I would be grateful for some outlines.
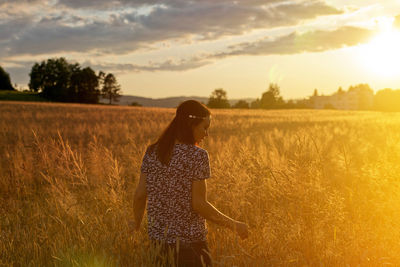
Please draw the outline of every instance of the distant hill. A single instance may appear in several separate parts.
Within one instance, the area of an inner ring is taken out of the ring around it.
[[[188,96],[171,97],[163,98],[149,98],[136,96],[126,95],[122,95],[119,102],[114,104],[121,105],[129,105],[134,102],[135,102],[143,106],[150,107],[168,107],[173,108],[178,106],[181,102],[192,99],[207,104],[208,100],[208,97]],[[233,105],[240,99],[232,99],[228,101]],[[250,102],[256,100],[253,98],[246,98],[242,99],[245,100],[250,103]],[[100,99],[100,103],[108,103],[108,99]]]
[[[126,95],[122,95],[119,102],[113,103],[114,104],[123,106],[127,106],[135,102],[145,107],[159,107],[174,108],[178,106],[181,102],[192,99],[196,100],[205,104],[208,102],[208,97],[188,96],[171,97],[163,98],[149,98],[136,96]],[[25,101],[41,101],[47,102],[49,101],[41,97],[40,97],[38,93],[31,92],[11,91],[0,91],[0,100]],[[244,98],[239,100],[244,100],[249,103],[255,100],[254,98]],[[240,99],[230,99],[229,101],[232,106]],[[100,97],[99,102],[102,103],[107,104],[108,100]]]

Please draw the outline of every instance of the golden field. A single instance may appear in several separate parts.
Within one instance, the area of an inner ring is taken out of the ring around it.
[[[215,266],[400,266],[400,113],[311,110],[275,111],[256,110],[214,110],[209,137],[202,146],[209,151],[212,175],[208,182],[208,200],[225,213],[250,225],[251,233],[249,239],[241,240],[229,231],[210,223],[208,239]],[[174,115],[174,109],[105,106],[94,105],[0,102],[0,266],[154,266],[154,253],[150,253],[146,232],[145,220],[139,233],[131,233],[128,226],[133,216],[132,204],[133,194],[138,179],[141,162],[146,146],[154,141]]]

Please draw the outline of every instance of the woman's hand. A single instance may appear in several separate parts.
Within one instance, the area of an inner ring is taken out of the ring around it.
[[[236,221],[235,224],[235,232],[239,235],[241,239],[246,239],[248,237],[249,233],[247,224],[246,224],[242,222]]]
[[[146,180],[146,176],[145,172],[140,174],[139,182],[134,195],[133,209],[134,213],[134,219],[132,223],[130,223],[130,228],[136,231],[139,230],[145,209],[147,200]]]

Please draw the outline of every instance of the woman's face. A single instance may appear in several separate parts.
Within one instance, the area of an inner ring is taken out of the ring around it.
[[[210,117],[206,117],[208,118],[202,120],[199,124],[193,127],[193,135],[196,143],[200,143],[204,138],[208,136],[208,130],[210,126]]]

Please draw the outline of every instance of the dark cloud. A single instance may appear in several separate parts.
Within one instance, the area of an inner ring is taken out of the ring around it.
[[[120,8],[126,6],[135,7],[140,6],[157,4],[160,1],[141,1],[131,0],[133,1],[125,0],[98,0],[94,1],[94,0],[90,1],[74,0],[58,0],[58,5],[59,5],[72,8],[93,9],[91,8],[100,9],[113,9]]]
[[[173,7],[192,6],[200,4],[232,4],[239,5],[256,6],[269,5],[278,2],[283,2],[283,0],[235,0],[237,1],[229,0],[116,0],[112,1],[106,0],[87,1],[75,0],[59,0],[58,3],[60,5],[73,8],[93,8],[93,7],[105,9],[114,9],[124,7],[144,7],[161,5],[164,6]]]
[[[306,52],[321,52],[329,50],[338,49],[347,46],[353,46],[358,44],[367,42],[375,33],[374,31],[362,28],[346,26],[332,31],[322,31],[322,30],[306,32],[301,34],[296,32],[272,40],[268,38],[256,42],[248,43],[248,42],[229,47],[231,51],[218,53],[210,56],[214,58],[219,58],[237,55],[269,55],[276,54],[280,55],[287,54],[294,54]]]
[[[295,21],[301,19],[308,19],[317,17],[321,14],[328,15],[333,15],[341,13],[340,11],[333,7],[328,5],[324,2],[316,0],[301,2],[295,5],[291,4],[288,2],[283,3],[282,5],[278,5],[277,10],[279,12],[285,14],[285,16],[291,18],[295,18]]]
[[[89,66],[97,71],[102,70],[108,72],[120,73],[133,72],[179,71],[184,71],[198,68],[212,63],[219,59],[233,56],[244,55],[277,55],[294,54],[306,52],[321,52],[334,49],[338,49],[347,46],[351,46],[366,42],[376,33],[367,29],[352,27],[342,27],[332,31],[311,31],[299,34],[295,32],[275,39],[266,38],[259,41],[242,43],[229,47],[228,52],[224,52],[193,57],[189,59],[175,60],[170,59],[163,62],[155,63],[150,62],[148,65],[110,63],[106,62],[98,63],[90,61],[86,61],[81,64],[84,66]],[[27,82],[30,69],[34,63],[33,61],[19,62],[21,61],[8,61],[7,63],[15,66],[8,68],[10,75],[20,82],[22,81]]]
[[[302,2],[290,1],[275,1],[275,3],[264,1],[267,5],[260,6],[262,1],[250,1],[249,3],[244,1],[194,1],[189,4],[173,7],[156,7],[150,15],[136,17],[135,21],[139,22],[145,28],[149,30],[166,31],[170,32],[174,35],[178,35],[197,34],[204,38],[216,38],[226,35],[237,35],[255,29],[294,25],[305,19],[311,19],[321,15],[341,14],[341,11],[327,5],[320,1]]]
[[[13,4],[32,4],[45,3],[49,1],[43,0],[10,0],[12,1],[8,0],[0,0],[0,5]]]
[[[0,42],[5,41],[10,41],[19,37],[20,33],[29,26],[32,22],[32,18],[28,17],[17,17],[12,20],[4,21],[5,22],[0,21]]]
[[[177,61],[170,59],[160,63],[150,63],[147,65],[125,64],[106,63],[94,64],[89,61],[82,63],[85,65],[91,66],[95,69],[99,70],[117,72],[115,73],[134,72],[145,72],[168,71],[184,71],[201,67],[212,63],[212,61],[198,57],[196,57],[186,60],[179,60]]]
[[[322,52],[367,42],[374,36],[375,32],[367,29],[347,26],[331,31],[311,31],[300,34],[295,32],[290,34],[273,39],[267,38],[263,40],[250,43],[243,43],[229,47],[230,51],[194,57],[189,60],[181,60],[177,62],[170,60],[160,63],[154,63],[147,65],[121,64],[108,64],[104,63],[95,65],[97,69],[125,72],[130,71],[138,72],[147,71],[181,71],[193,69],[215,62],[216,59],[240,55],[277,55],[294,54],[308,52]]]
[[[97,50],[104,51],[104,53],[117,53],[121,50],[134,50],[138,48],[139,43],[132,41],[133,32],[126,26],[113,25],[113,23],[95,22],[90,22],[83,25],[73,26],[58,21],[58,17],[41,20],[38,24],[21,34],[19,39],[10,42],[10,54],[41,54],[61,52],[85,52]]]
[[[288,1],[284,0],[262,1],[257,0],[241,1],[234,1],[222,0],[218,1],[204,0],[191,1],[175,0],[130,1],[126,0],[112,1],[67,1],[59,0],[56,5],[81,8],[92,8],[89,10],[95,12],[109,5],[120,9],[106,13],[108,17],[84,15],[85,11],[78,14],[75,9],[62,9],[38,18],[21,30],[22,25],[11,21],[3,23],[7,29],[3,34],[6,41],[0,51],[0,56],[6,54],[10,56],[18,54],[30,54],[34,55],[52,52],[81,52],[96,51],[119,54],[133,51],[166,40],[181,40],[186,38],[205,39],[217,39],[227,35],[239,35],[254,29],[268,29],[281,26],[289,26],[294,25],[306,19],[312,19],[318,16],[325,15],[339,14],[342,12],[320,0],[306,1]],[[120,7],[135,7],[140,6],[150,6],[149,13],[139,13],[136,9],[126,10]],[[13,32],[20,32],[17,38],[11,38]],[[42,4],[48,2],[36,0]],[[31,2],[19,0],[20,3]]]
[[[169,40],[177,41],[218,39],[228,35],[239,36],[255,29],[272,29],[278,27],[295,26],[306,20],[311,20],[321,16],[342,14],[342,11],[321,0],[302,1],[290,0],[130,0],[98,0],[94,1],[68,0],[51,1],[45,0],[24,0],[6,1],[0,0],[0,7],[15,5],[43,7],[43,11],[31,14],[11,12],[12,8],[0,8],[0,61],[4,62],[16,55],[39,55],[75,52],[103,55],[122,54],[143,49],[150,49],[156,44]],[[254,42],[242,43],[229,47],[224,51],[218,53],[196,57],[184,60],[172,60],[144,65],[105,63],[88,64],[96,70],[123,72],[183,71],[198,68],[212,63],[221,58],[239,55],[256,55],[291,54],[307,52],[319,52],[358,44],[364,42],[373,34],[370,30],[352,27],[343,27],[333,31],[313,31],[302,33],[295,32],[275,39],[267,38]],[[7,61],[14,67],[9,68],[11,76],[21,80],[25,72],[25,82],[33,62],[22,62],[18,63]],[[400,23],[400,15],[395,20],[395,25]]]
[[[117,74],[132,72],[146,72],[169,71],[184,71],[201,67],[212,63],[212,61],[199,57],[192,57],[194,58],[177,60],[169,59],[165,61],[156,63],[157,62],[151,62],[147,65],[129,64],[124,64],[104,62],[98,63],[87,60],[80,64],[84,67],[88,66],[97,71],[114,72],[112,73]],[[29,83],[29,74],[32,67],[35,63],[35,61],[21,61],[9,60],[5,62],[8,65],[12,65],[12,67],[6,67],[5,70],[9,73],[12,78],[12,82],[25,83]],[[71,63],[80,63],[79,61],[67,60]]]

